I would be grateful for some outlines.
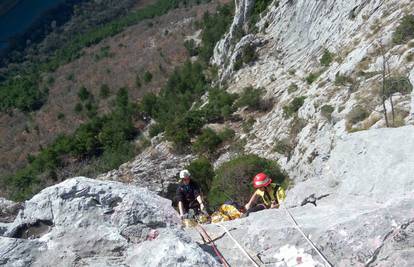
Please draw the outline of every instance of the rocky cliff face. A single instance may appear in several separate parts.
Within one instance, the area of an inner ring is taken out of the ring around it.
[[[178,173],[195,158],[193,155],[178,155],[174,154],[171,144],[167,142],[161,142],[160,137],[152,138],[152,145],[140,154],[132,161],[121,165],[119,169],[101,175],[96,179],[121,181],[127,183],[131,183],[141,187],[145,187],[162,196],[172,199],[176,190],[178,182]]]
[[[24,208],[13,222],[6,225],[7,230],[0,239],[0,265],[5,266],[173,266],[177,263],[181,262],[183,266],[217,266],[215,259],[194,243],[180,228],[179,219],[169,200],[163,199],[146,189],[127,185],[117,182],[100,181],[77,177],[46,189],[24,204]]]
[[[247,140],[246,151],[267,156],[276,160],[287,169],[291,177],[297,180],[303,180],[320,175],[331,150],[335,146],[338,139],[352,131],[384,127],[385,123],[380,95],[382,60],[385,56],[390,76],[407,77],[414,84],[413,62],[406,59],[414,50],[410,45],[392,45],[392,34],[404,14],[413,13],[414,5],[411,1],[280,1],[273,1],[257,24],[258,33],[244,35],[239,41],[233,31],[246,27],[246,10],[254,4],[252,0],[236,1],[238,8],[230,32],[217,44],[212,62],[218,65],[221,82],[227,84],[230,92],[238,92],[248,85],[265,88],[266,97],[275,103],[273,110],[257,118],[249,135],[253,137]],[[397,114],[398,126],[413,122],[413,93],[403,94],[397,93],[392,98]],[[242,55],[245,46],[254,46],[257,60],[244,65],[239,70],[235,70],[235,63]],[[297,116],[285,117],[283,108],[297,97],[305,97],[304,103],[297,112]],[[325,50],[329,50],[334,60],[328,67],[321,66],[320,60]],[[278,142],[288,143],[292,150],[287,153],[277,153],[274,149]],[[359,112],[365,113],[364,117],[356,122],[348,118]],[[391,115],[391,101],[387,98],[386,105],[389,119]],[[305,79],[312,73],[316,75],[315,81],[310,84]],[[323,106],[328,106],[333,109],[327,117],[324,113]],[[348,79],[342,82],[338,77]]]
[[[411,266],[414,259],[413,246],[414,238],[414,216],[412,209],[414,202],[414,183],[412,177],[414,169],[414,158],[412,154],[414,142],[404,137],[414,135],[414,126],[409,126],[396,129],[382,129],[360,132],[341,138],[333,150],[321,176],[297,184],[288,193],[285,205],[289,210],[299,225],[334,266]],[[229,222],[224,224],[232,234],[251,255],[257,255],[265,266],[324,266],[324,262],[316,253],[297,230],[285,210],[282,208],[278,210],[267,210],[251,214],[248,218]],[[232,266],[251,266],[250,262],[237,248],[226,233],[223,237],[224,230],[216,225],[209,225],[206,230],[213,236],[221,237],[216,240],[217,246]],[[194,231],[192,235],[195,240],[200,239]]]

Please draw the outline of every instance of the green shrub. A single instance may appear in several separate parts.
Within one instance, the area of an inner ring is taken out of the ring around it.
[[[198,153],[200,154],[204,154],[211,155],[217,150],[218,146],[222,143],[222,139],[220,137],[215,131],[210,128],[207,128],[202,131],[201,135],[200,135],[192,146],[193,150]]]
[[[392,76],[385,79],[385,93],[386,97],[388,97],[398,92],[402,94],[406,94],[410,93],[413,89],[413,87],[408,77],[402,76]]]
[[[254,2],[254,6],[252,11],[251,11],[249,23],[249,27],[251,28],[255,27],[254,26],[258,21],[260,17],[260,14],[267,9],[267,7],[274,1],[272,0],[257,0]],[[278,4],[278,1],[277,2]]]
[[[288,88],[288,93],[292,93],[298,90],[298,86],[294,83],[291,83]]]
[[[261,158],[255,155],[243,155],[227,162],[223,164],[217,169],[208,197],[210,205],[215,206],[222,204],[227,200],[232,199],[242,204],[247,203],[253,191],[252,180],[255,175],[260,172],[263,172],[270,176],[274,183],[282,183],[287,177],[276,162]]]
[[[239,70],[243,65],[244,64],[248,64],[256,60],[257,59],[257,55],[254,46],[250,45],[246,45],[242,50],[242,52],[240,56],[236,59],[234,66],[234,70]]]
[[[290,117],[297,113],[297,112],[304,103],[304,100],[307,98],[304,96],[294,98],[288,105],[283,106],[283,110],[285,118],[286,117]]]
[[[242,93],[240,94],[239,98],[236,102],[236,106],[239,107],[243,107],[247,106],[250,110],[261,110],[262,106],[262,96],[264,93],[264,89],[262,88],[258,88],[258,89],[251,87],[253,86],[249,86],[244,88]]]
[[[184,43],[184,47],[186,48],[188,52],[191,57],[196,56],[197,56],[199,52],[195,42],[193,39],[189,39],[191,40],[186,40]]]
[[[66,78],[68,81],[73,81],[75,77],[74,74],[75,73],[71,73],[67,75]]]
[[[235,107],[232,105],[237,97],[237,94],[228,94],[225,90],[218,88],[213,88],[209,90],[208,103],[204,106],[202,110],[204,111],[207,122],[215,122],[220,121],[224,119],[228,119],[233,112],[235,111]]]
[[[96,62],[104,58],[113,57],[115,54],[112,52],[110,52],[110,47],[108,46],[103,46],[105,47],[101,47],[98,53],[93,56],[95,62]]]
[[[99,172],[103,172],[117,167],[122,163],[132,158],[134,151],[134,146],[131,142],[137,133],[134,127],[132,117],[136,115],[132,105],[128,100],[128,94],[125,88],[118,91],[115,101],[115,105],[111,113],[105,115],[100,117],[94,116],[90,121],[79,126],[71,136],[60,135],[54,142],[43,149],[35,156],[31,157],[30,163],[25,167],[13,175],[7,178],[6,189],[10,191],[13,199],[21,200],[29,197],[52,182],[56,182],[56,171],[70,163],[82,160],[95,162],[94,171],[94,176]]]
[[[141,111],[145,112],[147,114],[152,117],[156,115],[157,111],[157,97],[154,93],[150,92],[149,93],[145,93],[142,99],[141,100],[140,105]]]
[[[334,107],[333,107],[329,105],[325,105],[321,107],[321,114],[326,118],[329,120],[331,120],[331,115],[334,110]]]
[[[255,119],[251,116],[249,116],[247,120],[244,120],[242,124],[242,128],[243,132],[247,134],[248,133],[251,131],[253,126],[255,122]]]
[[[42,106],[46,100],[48,95],[48,91],[46,90],[43,91],[38,88],[38,84],[40,80],[40,77],[36,72],[32,74],[25,74],[21,76],[13,77],[5,81],[0,83],[0,111],[8,111],[13,108],[16,108],[24,112],[36,110]]]
[[[82,103],[77,103],[74,108],[75,113],[79,114],[80,113],[82,112],[83,108],[83,107]]]
[[[236,71],[242,68],[243,64],[243,60],[242,57],[238,57],[235,62],[233,68],[234,66],[234,70]]]
[[[312,84],[313,82],[317,80],[320,74],[321,73],[310,73],[305,79],[308,84]]]
[[[287,156],[290,154],[293,149],[291,142],[290,143],[289,139],[285,139],[281,140],[277,140],[274,145],[273,150],[274,151],[280,154]]]
[[[199,50],[200,59],[205,63],[209,63],[210,58],[213,54],[214,48],[217,42],[222,38],[223,34],[227,31],[233,20],[234,5],[232,1],[230,4],[219,6],[216,13],[212,15],[208,12],[205,13],[200,26],[203,30],[201,36],[202,41]]]
[[[59,114],[58,112],[57,119],[62,120],[65,118],[65,114],[61,112]]]
[[[330,50],[325,49],[323,54],[320,60],[321,65],[327,67],[330,65],[333,59],[333,54],[328,51]]]
[[[197,159],[192,161],[187,167],[186,165],[186,169],[188,169],[191,174],[192,179],[194,179],[199,185],[200,186],[203,193],[205,196],[209,192],[211,185],[211,183],[215,174],[214,173],[213,167],[208,159],[204,157],[201,157]]]
[[[143,76],[143,79],[145,83],[150,83],[153,77],[152,73],[148,71],[146,71]]]
[[[105,99],[109,97],[110,91],[109,86],[107,84],[103,84],[102,86],[101,84],[100,90],[100,94],[99,94],[101,98]]]
[[[342,75],[338,72],[335,76],[335,80],[334,84],[337,86],[343,86],[347,84],[354,83],[354,81],[350,76]]]
[[[157,124],[152,124],[149,129],[149,136],[152,137],[156,136],[160,133],[163,132],[164,128],[159,124],[155,123]]]
[[[362,121],[367,118],[370,114],[366,109],[359,105],[352,109],[346,117],[349,123],[354,124],[358,122]]]
[[[246,65],[247,64],[257,59],[257,55],[254,46],[250,45],[246,46],[245,46],[242,52],[242,55],[243,61]]]
[[[46,83],[49,85],[53,85],[55,81],[55,78],[53,76],[49,76],[47,79]]]
[[[220,138],[223,142],[226,141],[232,140],[235,136],[235,132],[234,130],[229,128],[226,128],[222,131],[218,133],[220,134],[218,134]]]
[[[89,99],[91,96],[90,92],[89,92],[85,86],[82,86],[78,92],[78,96],[81,101],[85,101]]]
[[[104,39],[115,35],[121,32],[126,28],[142,21],[166,14],[170,10],[179,7],[180,3],[188,2],[188,0],[158,0],[140,9],[131,11],[124,15],[114,16],[109,20],[102,20],[98,18],[99,23],[92,22],[91,27],[68,36],[67,42],[63,42],[51,51],[48,51],[49,56],[46,56],[44,60],[38,60],[31,62],[26,62],[24,65],[18,66],[18,72],[12,71],[5,78],[5,82],[0,84],[0,110],[4,111],[5,109],[17,108],[23,111],[32,111],[38,109],[44,104],[47,99],[47,94],[39,88],[41,73],[53,72],[59,67],[78,58],[84,54],[84,48],[97,44]],[[203,31],[203,37],[208,32],[216,38],[210,38],[207,50],[212,53],[215,44],[226,30],[233,19],[232,15],[232,8],[227,5],[219,11],[228,10],[227,14],[221,13],[217,17],[223,17],[226,23],[219,23],[214,16],[209,21],[209,31]],[[30,85],[18,86],[10,86],[16,82],[16,77],[20,77],[19,80],[20,85],[24,79],[25,83],[30,82]],[[108,48],[103,47],[99,53],[105,56],[112,56]],[[68,80],[74,80],[74,75],[70,73],[67,77]]]
[[[412,39],[414,38],[414,15],[407,15],[402,18],[399,27],[398,25],[393,35],[393,41],[395,44],[399,44],[406,43]]]

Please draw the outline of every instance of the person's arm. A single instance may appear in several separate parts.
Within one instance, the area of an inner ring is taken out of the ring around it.
[[[250,209],[252,205],[256,203],[258,196],[256,193],[254,193],[247,204],[245,206],[246,211]]]
[[[176,199],[178,203],[178,208],[180,216],[181,217],[183,217],[185,213],[185,211],[183,203],[184,196],[181,190],[179,189],[181,188],[177,188],[176,195]]]
[[[201,211],[205,212],[206,210],[205,211],[205,206],[202,199],[201,195],[198,195],[196,198],[197,201],[199,202]]]
[[[185,214],[183,205],[182,201],[179,201],[178,204],[179,211],[180,215],[180,217],[183,217],[184,215]]]

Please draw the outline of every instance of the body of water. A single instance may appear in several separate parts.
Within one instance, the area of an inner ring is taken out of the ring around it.
[[[5,14],[0,17],[0,49],[3,48],[4,49],[7,45],[7,40],[11,37],[25,32],[35,20],[41,16],[44,12],[51,8],[52,8],[65,1],[66,0],[21,0],[14,8],[10,10]]]

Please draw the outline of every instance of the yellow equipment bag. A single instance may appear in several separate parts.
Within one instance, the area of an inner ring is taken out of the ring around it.
[[[241,217],[242,213],[235,207],[232,205],[224,204],[220,206],[219,211],[223,213],[229,217],[231,219],[229,220],[233,220]]]
[[[219,211],[214,212],[211,216],[211,222],[213,223],[217,223],[227,221],[231,220],[230,219],[228,216]]]
[[[216,223],[226,221],[233,220],[241,217],[242,213],[238,211],[238,209],[232,205],[224,204],[219,207],[218,211],[214,212],[211,216],[211,221],[212,223]]]

